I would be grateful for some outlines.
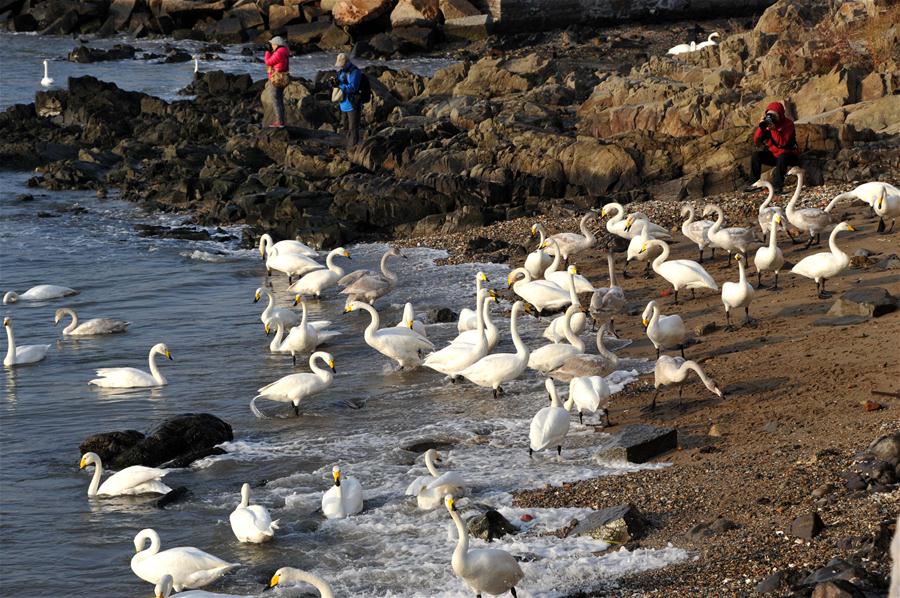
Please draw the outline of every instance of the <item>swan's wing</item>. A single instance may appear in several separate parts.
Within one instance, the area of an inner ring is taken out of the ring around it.
[[[308,325],[314,327],[317,331],[321,331],[329,327],[333,323],[330,321],[325,320],[321,321],[308,322]]]
[[[378,292],[391,287],[392,283],[380,275],[363,276],[341,291],[342,294],[353,295],[360,295],[374,292]]]
[[[120,387],[139,386],[156,385],[157,381],[148,373],[136,368],[124,367],[119,368],[101,368],[96,371],[98,378],[90,381],[90,383],[103,387]]]
[[[428,484],[427,488],[430,490],[434,490],[438,488],[446,486],[449,487],[464,487],[466,483],[462,476],[458,472],[452,471],[447,471],[437,478],[435,478]]]
[[[105,495],[109,495],[132,494],[138,488],[152,482],[157,482],[170,471],[161,469],[142,466],[130,466],[110,476],[98,489],[98,494]],[[165,492],[172,490],[166,486],[162,485],[166,489]],[[150,484],[150,489],[154,486]]]
[[[51,346],[50,344],[43,344],[39,345],[27,345],[16,347],[16,361],[20,363],[25,363],[39,361],[45,357]]]
[[[341,335],[341,333],[337,331],[322,331],[318,333],[318,344],[324,343],[331,339],[335,338]]]
[[[430,482],[435,479],[429,475],[427,476],[420,476],[408,485],[405,494],[411,496],[416,496],[420,493],[422,489],[427,488]]]
[[[293,388],[296,384],[302,380],[302,374],[289,374],[257,390],[260,396],[277,396],[286,395],[289,390]]]
[[[346,287],[351,285],[361,278],[368,276],[375,276],[377,273],[367,269],[360,269],[362,270],[357,270],[345,275],[337,281],[338,286],[342,287]]]
[[[628,339],[622,339],[608,335],[604,335],[603,340],[604,345],[610,352],[617,352],[632,344],[634,340]]]
[[[467,308],[463,308],[459,314],[457,328],[458,332],[462,333],[466,331],[473,330],[477,327],[477,316],[474,310]]]
[[[565,436],[568,431],[569,425],[569,414],[563,408],[549,407],[544,407],[536,414],[531,423],[529,437],[532,450],[540,450],[548,447],[551,443],[560,441]]]
[[[482,583],[488,582],[492,584],[499,582],[502,586],[513,587],[525,576],[519,565],[512,555],[505,551],[497,549],[475,549],[468,552],[466,563],[466,572],[467,578],[476,578]]]
[[[348,514],[354,514],[363,510],[363,493],[361,484],[354,478],[348,477],[342,482],[343,492],[345,504],[348,508]]]

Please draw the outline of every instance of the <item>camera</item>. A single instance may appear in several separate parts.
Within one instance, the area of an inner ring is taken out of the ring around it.
[[[763,121],[767,126],[772,126],[776,124],[776,120],[775,115],[771,113],[767,113],[764,118]]]

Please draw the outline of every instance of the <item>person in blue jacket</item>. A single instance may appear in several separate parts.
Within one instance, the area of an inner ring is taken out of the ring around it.
[[[343,92],[344,98],[340,105],[342,116],[343,125],[346,131],[348,148],[356,145],[359,140],[360,113],[361,109],[360,94],[360,85],[362,74],[358,67],[353,64],[345,53],[339,53],[334,66],[339,69],[337,85]]]

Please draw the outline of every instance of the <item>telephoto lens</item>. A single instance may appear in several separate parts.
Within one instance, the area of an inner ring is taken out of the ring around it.
[[[775,124],[775,118],[773,114],[769,113],[767,113],[764,118],[764,121],[770,126]]]

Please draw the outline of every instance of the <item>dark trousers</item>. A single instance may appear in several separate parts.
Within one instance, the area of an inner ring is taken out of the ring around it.
[[[359,141],[360,111],[360,105],[354,101],[353,106],[353,110],[346,112],[342,112],[343,125],[347,136],[347,147],[350,148],[355,146]]]
[[[271,99],[274,111],[274,121],[283,125],[285,124],[284,91],[284,89],[275,86],[270,83],[269,84],[271,91]]]
[[[776,158],[767,148],[752,154],[751,163],[751,178],[754,182],[760,178],[762,165],[775,166],[775,174],[773,178],[773,185],[777,191],[781,191],[783,186],[785,174],[790,166],[795,166],[799,164],[798,156],[791,154],[782,154]]]

